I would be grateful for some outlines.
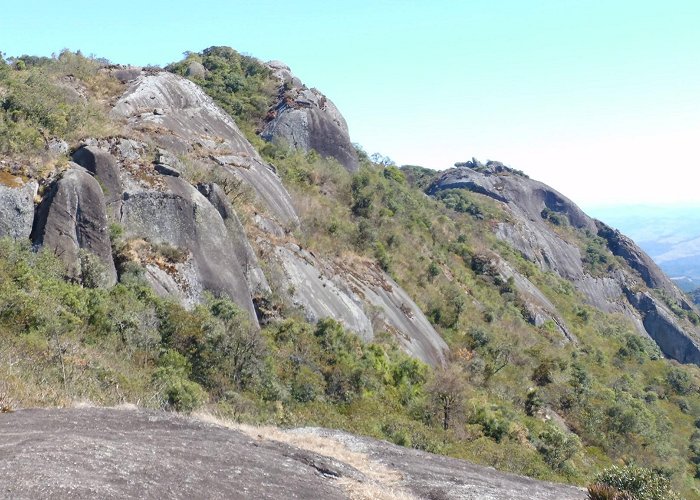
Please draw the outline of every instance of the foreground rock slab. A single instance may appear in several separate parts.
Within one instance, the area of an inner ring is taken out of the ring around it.
[[[26,410],[0,416],[0,497],[20,499],[61,498],[83,499],[92,498],[208,498],[213,499],[236,498],[344,498],[342,490],[311,467],[291,458],[284,457],[280,451],[260,446],[243,434],[219,427],[190,420],[171,414],[109,409],[77,409],[73,410]]]
[[[149,412],[133,409],[81,408],[77,409],[23,410],[0,415],[0,496],[14,499],[61,498],[311,498],[317,499],[357,497],[359,490],[382,498],[509,499],[584,499],[586,493],[578,488],[501,473],[493,469],[336,431],[320,429],[299,429],[295,431],[241,431],[172,414]],[[384,485],[372,472],[382,468],[391,472],[391,484]],[[331,443],[322,454],[305,444],[319,439]]]

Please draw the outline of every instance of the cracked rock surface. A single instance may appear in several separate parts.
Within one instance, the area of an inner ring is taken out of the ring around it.
[[[94,498],[276,498],[352,498],[359,490],[379,492],[386,498],[505,499],[584,499],[583,489],[498,472],[494,469],[341,432],[322,429],[277,430],[268,435],[240,431],[170,413],[149,412],[126,407],[120,408],[33,409],[0,414],[0,496],[18,499],[65,498],[75,499]],[[323,439],[327,446],[318,451],[304,444]]]

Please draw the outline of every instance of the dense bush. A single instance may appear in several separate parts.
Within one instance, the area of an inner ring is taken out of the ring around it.
[[[249,130],[255,130],[261,126],[275,95],[277,84],[268,68],[255,58],[241,54],[230,48],[214,46],[206,49],[199,53],[187,53],[185,59],[178,63],[174,63],[165,68],[169,71],[185,76],[191,62],[200,62],[206,70],[204,78],[192,77],[223,109],[233,116],[239,119],[239,125],[244,124]]]
[[[681,498],[671,488],[668,478],[654,471],[640,467],[629,466],[625,467],[612,466],[596,476],[594,485],[603,485],[614,489],[608,494],[619,495],[607,498],[625,498],[618,493],[627,493],[635,500],[672,500]],[[594,486],[593,491],[601,490]],[[596,498],[589,494],[589,498]]]
[[[70,83],[76,78],[81,78],[89,83],[100,80],[97,72],[100,66],[99,62],[65,50],[57,58],[34,58],[23,56],[15,60],[13,71],[4,66],[0,70],[0,154],[35,152],[43,150],[48,140],[53,137],[76,139],[86,135],[98,136],[111,130],[104,108],[88,96],[82,97],[80,93],[72,88]]]

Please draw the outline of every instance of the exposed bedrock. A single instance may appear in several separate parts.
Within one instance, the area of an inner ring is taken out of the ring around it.
[[[185,304],[199,302],[203,291],[208,291],[216,295],[226,295],[236,302],[256,323],[256,318],[246,277],[237,258],[235,249],[230,237],[230,233],[217,209],[195,188],[181,178],[169,176],[162,176],[166,189],[162,191],[154,190],[137,190],[124,192],[120,221],[128,238],[143,238],[155,243],[164,243],[189,252],[188,260],[169,274],[175,283],[153,268],[153,279],[167,291],[177,283],[181,297]]]
[[[73,164],[54,184],[39,206],[35,220],[31,237],[35,245],[41,246],[53,252],[63,260],[67,266],[68,274],[74,279],[81,281],[86,259],[81,250],[96,257],[104,268],[105,285],[114,285],[117,277],[112,255],[108,226],[106,205],[102,189],[99,184],[91,174],[77,164]]]
[[[32,181],[25,184],[19,177],[15,177],[16,181],[8,185],[4,185],[0,183],[0,237],[10,237],[14,239],[25,239],[29,237],[31,232],[34,218],[34,198],[37,192],[38,186],[37,181]]]
[[[495,234],[543,270],[552,271],[571,282],[577,290],[583,294],[589,304],[605,312],[615,312],[625,314],[641,332],[655,340],[666,356],[685,362],[700,363],[698,346],[700,337],[698,328],[686,320],[674,314],[656,298],[646,292],[634,293],[628,291],[638,284],[657,290],[684,310],[698,312],[694,307],[651,259],[630,239],[601,222],[590,218],[570,200],[551,188],[497,162],[488,162],[485,166],[474,160],[441,174],[426,191],[431,194],[448,189],[465,189],[491,198],[503,204],[511,215],[508,221],[498,223],[495,227]],[[629,267],[616,268],[603,276],[592,276],[585,268],[582,252],[577,244],[556,231],[550,220],[552,216],[565,219],[567,223],[587,237],[599,236],[613,255],[622,258]]]
[[[325,261],[294,244],[268,247],[268,257],[277,262],[274,278],[280,289],[280,293],[294,306],[299,307],[311,322],[328,317],[336,319],[366,340],[373,340],[375,332],[388,331],[408,353],[429,364],[436,366],[442,365],[446,360],[447,346],[419,308],[403,289],[381,270],[371,265],[363,265],[359,268],[350,265]]]
[[[335,159],[351,172],[358,170],[358,161],[357,154],[350,138],[346,121],[333,102],[315,88],[308,88],[296,77],[292,74],[288,66],[277,60],[266,63],[280,83],[277,100],[270,113],[270,119],[260,135],[267,141],[281,143],[301,151],[307,152],[313,149],[323,156]]]
[[[197,85],[182,77],[165,72],[154,74],[143,74],[131,82],[130,87],[115,105],[111,113],[113,117],[125,119],[128,125],[135,129],[146,131],[165,149],[174,154],[189,152],[201,152],[206,159],[211,158],[219,168],[242,179],[253,189],[257,196],[277,220],[284,225],[296,225],[298,221],[290,196],[271,167],[264,162],[258,153],[245,137],[231,117],[222,110]]]

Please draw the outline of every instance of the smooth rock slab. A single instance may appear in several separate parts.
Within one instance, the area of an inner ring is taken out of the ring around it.
[[[93,408],[68,410],[24,410],[9,414],[0,414],[0,497],[18,499],[166,498],[177,499],[209,498],[213,499],[346,498],[336,481],[326,478],[314,468],[298,460],[285,456],[285,449],[261,445],[239,432],[186,419],[173,414]]]
[[[220,108],[215,103],[200,87],[185,78],[165,72],[149,75],[143,74],[133,82],[111,111],[112,118],[124,118],[133,129],[152,127],[154,140],[174,155],[203,148],[212,154],[245,158],[247,165],[219,165],[225,172],[239,177],[253,189],[256,195],[282,225],[298,225],[298,218],[289,194],[279,178],[263,160],[238,127],[233,119]]]
[[[301,434],[309,434],[336,439],[351,451],[365,454],[373,462],[384,465],[388,465],[403,475],[399,485],[419,498],[453,500],[461,499],[478,500],[563,500],[586,499],[585,490],[569,485],[552,483],[498,471],[494,468],[473,464],[466,461],[398,446],[382,441],[353,435],[342,431],[314,428],[306,428],[295,431]]]
[[[177,248],[186,250],[191,254],[193,263],[182,293],[174,294],[180,298],[185,297],[185,305],[192,305],[202,300],[200,291],[207,290],[216,295],[226,295],[248,313],[252,322],[258,324],[245,274],[237,257],[229,232],[219,212],[200,192],[181,178],[164,175],[165,191],[151,190],[127,191],[124,196],[120,218],[127,237],[147,239],[153,243],[166,243]],[[159,279],[164,290],[168,289],[163,280]]]
[[[237,431],[167,413],[148,412],[134,409],[82,408],[78,409],[23,410],[0,415],[0,496],[14,499],[161,498],[185,499],[196,498],[221,499],[336,499],[349,497],[339,478],[373,485],[387,493],[398,486],[404,498],[543,500],[585,499],[585,490],[568,485],[549,483],[501,472],[461,460],[440,456],[342,432],[323,429],[300,429],[289,432],[301,436],[320,437],[334,444],[328,447],[327,456],[276,441],[253,439]],[[354,466],[366,471],[382,469],[397,473],[399,484],[385,484],[367,476]],[[343,462],[349,451],[355,457],[362,457],[363,464]]]

